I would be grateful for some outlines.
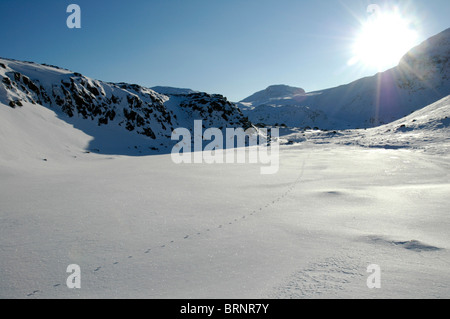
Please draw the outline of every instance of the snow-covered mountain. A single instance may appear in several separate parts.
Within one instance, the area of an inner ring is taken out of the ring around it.
[[[283,138],[294,141],[279,148],[279,171],[272,175],[261,175],[259,163],[177,165],[168,153],[155,156],[121,156],[145,151],[143,147],[165,143],[171,127],[192,125],[192,119],[201,118],[205,125],[247,124],[238,110],[221,96],[168,88],[153,90],[134,85],[103,83],[54,67],[0,59],[0,295],[0,299],[96,298],[191,299],[254,299],[447,298],[450,294],[450,217],[448,213],[450,185],[450,96],[389,124],[368,129],[335,131],[299,130]],[[367,271],[374,263],[381,268],[382,289],[368,289],[367,283],[373,274]],[[82,289],[69,289],[68,265],[79,265]],[[278,87],[268,98],[289,98],[289,88]],[[149,127],[156,138],[143,133]],[[304,98],[300,90],[294,96]],[[117,154],[120,144],[125,149]]]
[[[266,89],[258,92],[243,100],[240,102],[246,103],[246,102],[262,104],[266,103],[270,103],[270,101],[279,99],[288,98],[288,99],[297,96],[304,96],[306,92],[303,88],[298,88],[285,85],[272,85]]]
[[[115,152],[114,145],[118,140],[122,141],[122,147],[137,149],[141,152],[164,147],[171,143],[171,134],[174,129],[181,127],[193,130],[194,120],[203,120],[204,127],[247,127],[251,125],[238,108],[221,95],[212,95],[185,89],[178,89],[163,87],[155,87],[157,91],[134,84],[118,83],[108,83],[92,79],[71,71],[52,66],[6,59],[0,59],[0,99],[1,107],[19,108],[26,104],[49,108],[64,120],[94,137],[98,141],[91,145],[91,149],[107,148],[103,142],[108,142],[111,153]],[[102,142],[100,136],[105,137]]]
[[[284,86],[274,86],[280,94],[273,94],[274,87],[270,87],[245,99],[238,104],[242,111],[253,123],[262,123],[268,125],[285,124],[291,127],[317,127],[327,129],[363,128],[376,126],[394,121],[445,97],[450,93],[450,28],[429,39],[411,50],[403,57],[398,66],[374,76],[361,79],[346,85],[321,91],[306,93],[301,89]]]
[[[399,122],[372,129],[337,132],[308,131],[307,134],[320,134],[315,141],[280,147],[280,171],[273,175],[260,175],[260,164],[176,165],[169,154],[154,156],[125,156],[85,153],[83,147],[90,137],[57,117],[51,109],[27,103],[15,108],[0,104],[0,298],[35,299],[60,298],[134,298],[225,299],[390,298],[447,298],[450,294],[450,216],[447,211],[450,204],[450,154],[436,138],[447,128],[446,139],[448,146],[448,105],[447,99],[411,115]],[[382,289],[367,289],[368,267],[374,263],[382,268]],[[73,263],[81,267],[81,289],[68,289],[66,268]],[[427,152],[411,150],[422,144]],[[430,146],[441,152],[428,152]],[[396,144],[383,138],[391,138]]]
[[[393,122],[373,128],[352,130],[330,131],[294,129],[285,129],[285,134],[282,138],[282,144],[293,144],[297,143],[310,142],[318,144],[337,144],[351,146],[360,146],[370,148],[399,149],[411,149],[446,155],[450,153],[450,95],[409,115]]]

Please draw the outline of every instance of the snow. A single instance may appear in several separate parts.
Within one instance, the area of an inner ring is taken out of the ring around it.
[[[401,119],[385,125],[365,130],[328,131],[296,129],[285,129],[281,143],[288,143],[303,142],[307,140],[322,144],[334,143],[346,145],[355,145],[372,148],[399,149],[408,148],[429,153],[447,155],[450,151],[450,95],[440,100]]]
[[[287,125],[281,128],[280,168],[276,174],[262,176],[260,164],[177,164],[172,161],[170,135],[176,127],[194,128],[194,120],[201,119],[206,127],[233,127],[249,124],[239,110],[222,96],[169,87],[146,88],[124,83],[105,83],[56,67],[0,58],[0,269],[0,298],[165,298],[178,299],[217,298],[221,299],[300,298],[448,298],[450,294],[450,196],[450,142],[449,29],[425,42],[407,54],[397,68],[335,88],[309,93],[299,88],[277,84],[257,93],[238,104],[254,123]],[[73,264],[81,267],[81,289],[69,289],[66,285],[68,266]],[[369,289],[367,268],[377,264],[381,270],[381,289]],[[137,128],[150,129],[156,137],[145,136]],[[140,113],[144,122],[138,125],[136,118]],[[123,126],[136,125],[136,130],[130,131]],[[110,111],[117,111],[117,117],[110,118]],[[223,150],[224,157],[235,149]],[[128,117],[133,107],[137,113]]]
[[[165,87],[163,86],[154,86],[156,87],[152,87],[151,89],[161,94],[168,95],[185,95],[193,93],[199,93],[196,91],[194,91],[190,89],[184,88]]]
[[[411,131],[386,133],[388,127],[337,132],[333,138],[326,137],[330,132],[308,131],[297,144],[281,146],[279,173],[261,176],[258,164],[174,164],[169,155],[129,156],[86,152],[92,136],[68,123],[47,108],[27,103],[15,109],[0,103],[0,298],[360,298],[448,298],[450,294],[450,217],[448,213],[450,184],[450,165],[448,149],[448,126],[436,125],[448,113],[449,97],[400,122],[391,124],[391,130],[417,119]],[[382,273],[381,290],[367,288],[367,267],[372,264],[380,265]],[[68,289],[66,267],[77,263],[81,268],[81,289]],[[355,133],[368,141],[390,137],[403,147],[370,147],[363,143],[355,143]],[[424,134],[431,140],[410,139],[408,144],[398,136],[411,133]],[[423,147],[434,145],[433,151]]]
[[[140,155],[167,152],[167,148],[172,145],[171,136],[173,130],[179,127],[186,127],[192,130],[194,119],[203,119],[207,127],[246,127],[251,125],[238,108],[220,95],[211,95],[186,89],[163,87],[155,88],[169,95],[165,95],[148,88],[133,84],[121,83],[108,83],[92,79],[77,73],[51,66],[0,58],[0,102],[17,108],[26,103],[42,105],[55,112],[59,117],[92,137],[89,150],[112,154]]]
[[[1,147],[0,158],[1,165],[8,165],[13,164],[22,167],[26,167],[30,164],[36,161],[41,161],[49,157],[63,161],[82,152],[89,144],[92,138],[81,131],[73,129],[73,126],[59,119],[57,115],[52,111],[41,106],[26,104],[22,108],[13,109],[3,104],[0,104],[0,116],[1,120],[0,131],[0,143]]]

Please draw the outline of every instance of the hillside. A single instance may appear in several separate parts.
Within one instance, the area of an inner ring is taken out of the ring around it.
[[[287,143],[291,144],[296,143],[310,142],[316,144],[334,144],[352,146],[361,146],[367,148],[394,149],[404,149],[415,150],[435,154],[448,155],[450,151],[450,95],[409,115],[396,121],[376,127],[367,129],[332,131],[289,129],[283,137],[283,143]]]
[[[44,107],[53,112],[61,119],[94,138],[87,149],[104,153],[121,154],[143,154],[158,151],[167,151],[172,144],[171,135],[174,129],[181,127],[193,130],[194,120],[202,120],[205,127],[215,127],[223,129],[227,127],[247,127],[251,125],[236,106],[221,95],[204,93],[178,89],[157,87],[163,94],[135,84],[119,83],[108,83],[86,77],[78,73],[52,66],[4,59],[0,59],[0,101],[2,108],[19,109],[28,104],[26,110],[39,113],[38,109]],[[28,105],[35,105],[34,109]]]
[[[154,156],[124,156],[89,153],[83,150],[92,137],[57,117],[51,109],[29,103],[15,108],[0,104],[0,298],[35,299],[60,298],[91,298],[214,299],[402,298],[447,298],[450,294],[450,215],[449,152],[443,146],[448,145],[448,98],[395,123],[374,129],[337,132],[306,131],[306,142],[280,147],[280,169],[276,175],[260,175],[261,164],[208,164],[176,165],[169,154]],[[81,268],[81,289],[68,289],[66,268],[74,263]],[[380,265],[382,289],[367,289],[368,265]],[[146,140],[145,135],[133,134]]]
[[[270,94],[271,87],[257,94],[245,99],[238,104],[242,111],[253,123],[262,123],[268,125],[285,124],[291,127],[318,127],[324,129],[338,129],[374,127],[394,121],[441,99],[450,94],[450,28],[429,39],[413,49],[404,56],[397,67],[391,69],[373,76],[364,78],[346,85],[315,92],[286,94],[280,97],[273,97],[269,99],[262,99],[258,97]]]

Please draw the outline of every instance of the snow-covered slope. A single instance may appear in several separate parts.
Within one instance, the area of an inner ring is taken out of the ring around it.
[[[14,109],[0,103],[0,166],[8,166],[13,162],[24,167],[30,167],[30,159],[37,163],[49,160],[52,161],[63,161],[72,160],[83,155],[89,147],[92,137],[79,130],[75,129],[68,123],[58,118],[54,112],[44,107],[24,102],[22,107]]]
[[[303,88],[298,88],[285,85],[272,85],[264,90],[260,91],[241,101],[241,102],[245,103],[247,102],[260,104],[269,103],[273,100],[284,99],[291,99],[297,96],[304,96],[306,92]]]
[[[271,87],[242,101],[239,106],[252,122],[270,125],[285,124],[291,127],[304,127],[308,126],[329,129],[363,128],[376,126],[397,120],[450,94],[450,28],[429,39],[410,51],[403,57],[398,66],[374,76],[361,79],[346,85],[317,92],[285,94],[265,99],[260,97],[270,95]]]
[[[309,141],[318,144],[335,144],[361,146],[372,148],[397,149],[411,149],[423,151],[429,153],[446,155],[450,154],[450,95],[409,115],[396,121],[376,127],[367,129],[346,130],[338,131],[327,131],[313,130],[305,131],[301,129],[290,129],[282,138],[282,142],[288,142],[289,144]]]
[[[121,152],[129,148],[138,153],[155,151],[171,144],[170,138],[173,130],[179,127],[193,129],[194,119],[203,120],[204,127],[247,127],[251,125],[236,106],[221,95],[212,95],[184,89],[158,88],[163,94],[158,93],[151,89],[134,84],[118,83],[108,83],[88,78],[80,74],[52,66],[4,59],[0,59],[0,102],[2,107],[17,109],[29,104],[50,109],[62,119],[94,137],[89,149],[113,153]]]
[[[280,169],[276,175],[260,175],[260,164],[175,164],[168,153],[155,156],[123,156],[86,153],[86,145],[101,137],[115,144],[123,135],[123,126],[98,125],[80,115],[74,125],[66,123],[68,116],[54,108],[22,101],[13,108],[0,102],[0,298],[162,298],[185,299],[208,298],[220,299],[303,298],[446,298],[450,295],[450,216],[447,211],[450,204],[450,155],[442,146],[448,143],[448,121],[450,96],[397,122],[378,128],[337,132],[305,131],[307,142],[280,147]],[[212,98],[199,92],[195,95],[159,96],[167,100],[163,105],[181,122],[202,113],[202,101]],[[377,264],[381,270],[381,289],[368,289],[368,265]],[[77,264],[81,272],[81,289],[69,289],[67,266]],[[125,131],[128,143],[138,143],[137,139],[148,140],[147,136]],[[416,151],[414,145],[427,147],[427,152]],[[20,92],[27,79],[16,83]],[[400,144],[383,141],[388,136]],[[117,85],[117,91],[126,90],[124,85]],[[439,152],[428,152],[432,146]],[[85,124],[84,130],[75,129]]]
[[[233,106],[221,96],[175,90],[162,94],[135,85],[103,83],[54,67],[7,60],[0,60],[0,271],[0,298],[161,298],[185,299],[208,298],[220,299],[303,298],[444,298],[450,297],[450,217],[448,213],[450,185],[449,121],[450,96],[389,124],[365,130],[323,131],[299,131],[290,136],[305,142],[280,146],[280,170],[274,175],[260,175],[260,164],[174,164],[169,153],[152,156],[117,156],[144,151],[141,146],[166,142],[170,129],[176,125],[191,127],[194,118],[204,119],[204,126],[248,123]],[[381,289],[368,289],[368,266],[375,264],[381,269]],[[67,266],[77,264],[81,272],[81,289],[69,289]],[[411,74],[411,92],[427,92]],[[155,135],[155,139],[143,133],[148,127]],[[431,81],[436,77],[431,73],[420,75]],[[102,148],[100,152],[88,152],[95,147]]]
[[[352,131],[348,134],[344,133],[345,139],[340,142],[368,147],[394,148],[410,148],[422,150],[433,153],[437,153],[445,155],[450,154],[450,95],[441,100],[415,112],[401,119],[379,127],[369,129],[365,131],[361,130]]]
[[[82,152],[82,146],[90,138],[55,116],[51,110],[29,103],[20,108],[0,107],[0,146],[0,298],[166,298],[183,299],[210,298],[218,299],[307,298],[446,298],[450,295],[450,248],[449,181],[450,163],[448,154],[431,154],[405,149],[364,148],[354,145],[306,143],[280,147],[280,171],[273,175],[260,175],[260,164],[176,165],[169,154],[154,156],[118,156]],[[69,289],[67,267],[73,264],[80,265],[82,289]],[[369,289],[367,267],[376,263],[381,269],[381,289]],[[40,156],[40,161],[32,160],[31,156]],[[19,150],[17,142],[25,145]]]

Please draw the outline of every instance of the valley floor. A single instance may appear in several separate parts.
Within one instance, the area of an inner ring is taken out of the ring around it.
[[[0,165],[0,298],[450,298],[450,159],[448,155],[434,155],[403,149],[367,149],[354,146],[301,144],[281,147],[280,170],[276,175],[260,175],[260,166],[251,164],[217,165],[174,165],[169,155],[138,157],[115,156],[81,153],[69,158],[34,162],[26,167],[10,163]],[[75,263],[81,267],[81,289],[68,289],[66,267]],[[366,284],[368,276],[367,267],[375,263],[381,267],[381,289],[369,289]]]

